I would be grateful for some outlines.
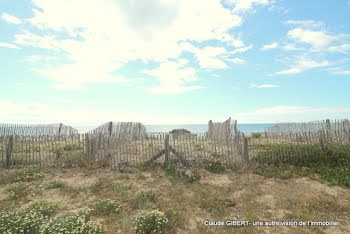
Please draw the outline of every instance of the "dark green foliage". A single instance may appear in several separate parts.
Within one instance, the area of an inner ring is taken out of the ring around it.
[[[349,151],[350,145],[345,145],[327,144],[321,151],[321,147],[319,144],[307,145],[299,145],[297,146],[289,144],[270,144],[268,145],[259,145],[254,148],[263,150],[258,153],[255,161],[260,162],[266,166],[261,166],[255,171],[258,173],[265,176],[270,177],[274,176],[282,178],[289,178],[295,176],[303,176],[316,174],[320,178],[328,181],[332,184],[336,184],[345,187],[350,187],[350,155]],[[283,157],[281,157],[281,149],[283,149]]]
[[[204,161],[205,169],[213,173],[218,174],[223,173],[221,172],[225,171],[225,166],[219,161],[210,161],[206,160]]]

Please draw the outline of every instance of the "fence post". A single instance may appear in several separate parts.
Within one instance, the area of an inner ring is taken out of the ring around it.
[[[58,131],[58,135],[60,138],[61,134],[61,133],[63,125],[64,124],[60,123]]]
[[[319,130],[319,136],[320,146],[323,153],[324,149],[324,143],[325,145],[324,139],[324,135],[322,130]]]
[[[327,131],[326,129],[327,137],[327,143],[332,141],[331,136],[331,124],[329,119],[326,119],[326,127]]]
[[[13,138],[12,134],[9,138],[9,139],[6,151],[6,167],[9,168],[10,166],[10,161],[13,148]]]
[[[165,161],[164,166],[167,167],[169,163],[169,155],[170,151],[169,146],[169,134],[166,134],[165,139]]]
[[[85,136],[85,146],[86,156],[86,160],[88,163],[90,156],[90,143],[89,134],[86,133]]]
[[[244,161],[249,162],[249,158],[248,145],[248,138],[246,137],[242,138],[244,139],[243,152],[243,157]]]

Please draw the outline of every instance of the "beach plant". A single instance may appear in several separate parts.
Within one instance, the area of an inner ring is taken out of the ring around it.
[[[148,234],[151,233],[162,233],[166,227],[168,220],[164,213],[158,210],[153,210],[151,211],[143,211],[139,213],[134,222],[134,228],[136,233]]]
[[[43,216],[47,216],[48,217],[53,215],[58,207],[58,204],[56,203],[45,201],[39,201],[31,204],[26,208],[22,211],[27,212],[34,212],[42,214]]]
[[[100,215],[107,216],[113,214],[115,215],[119,213],[121,207],[117,201],[109,199],[105,200],[101,200],[89,205],[89,207],[91,210],[91,214],[94,215]]]
[[[194,169],[186,172],[185,170],[177,169],[173,166],[169,166],[164,169],[165,171],[166,177],[171,181],[179,181],[187,183],[193,183],[200,180],[201,177],[198,171],[199,170]]]
[[[5,176],[0,179],[0,183],[4,184],[18,182],[29,182],[41,179],[42,178],[45,176],[45,173],[39,169],[20,169],[15,171],[14,171]]]
[[[16,200],[21,198],[25,198],[28,193],[28,185],[24,183],[15,183],[6,188],[5,192],[8,194],[9,199]]]
[[[259,148],[265,150],[258,152],[256,161],[260,163],[260,167],[256,168],[255,173],[268,177],[289,178],[299,176],[308,176],[315,179],[328,181],[332,185],[339,185],[345,187],[350,187],[350,175],[349,171],[350,159],[350,154],[348,151],[349,145],[341,145],[331,144],[327,145],[322,148],[319,144],[309,145],[300,145],[296,147],[287,144],[281,145],[283,144],[277,145],[271,145],[259,146]],[[282,146],[284,150],[284,157],[280,157]]]
[[[142,202],[147,201],[153,202],[153,203],[157,201],[159,197],[159,193],[158,195],[155,191],[151,190],[149,191],[142,191],[137,194],[138,199],[144,201]]]
[[[25,209],[17,209],[13,211],[9,211],[5,210],[0,211],[0,233],[40,233],[43,225],[48,222],[50,216],[54,213],[58,206],[55,203],[43,201],[40,201],[33,203]]]
[[[204,160],[205,169],[213,173],[218,174],[222,173],[225,169],[225,166],[219,161]]]
[[[60,233],[80,233],[98,234],[103,233],[102,225],[98,222],[94,221],[90,221],[90,217],[93,210],[90,208],[83,208],[73,212],[68,212],[60,216],[50,220],[47,224],[43,225],[42,230],[41,228],[43,234]]]
[[[49,182],[48,186],[47,184],[47,189],[62,189],[66,187],[68,185],[64,183],[63,182],[54,180],[54,181]]]
[[[252,138],[259,138],[263,135],[259,132],[252,132],[251,134]]]

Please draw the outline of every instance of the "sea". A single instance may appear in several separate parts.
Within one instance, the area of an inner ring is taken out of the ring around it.
[[[165,133],[170,131],[174,129],[184,129],[188,130],[193,133],[204,133],[208,131],[208,124],[184,124],[180,125],[145,125],[146,129],[147,132],[152,133],[150,132],[159,133]],[[253,132],[264,132],[265,129],[274,126],[274,124],[270,124],[266,123],[267,124],[237,124],[237,126],[238,130],[246,134],[250,134]],[[73,126],[74,128],[78,130],[79,133],[85,133],[98,127],[99,126]]]

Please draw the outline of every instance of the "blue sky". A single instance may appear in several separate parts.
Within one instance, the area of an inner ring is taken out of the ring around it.
[[[230,117],[241,123],[269,123],[289,121],[305,121],[329,118],[350,118],[350,1],[313,0],[303,1],[281,0],[146,0],[142,1],[126,0],[73,0],[26,0],[20,1],[0,0],[0,122],[23,123],[44,123],[61,122],[73,125],[95,125],[110,121],[139,121],[146,124],[162,124],[205,123],[209,120],[222,121]]]

